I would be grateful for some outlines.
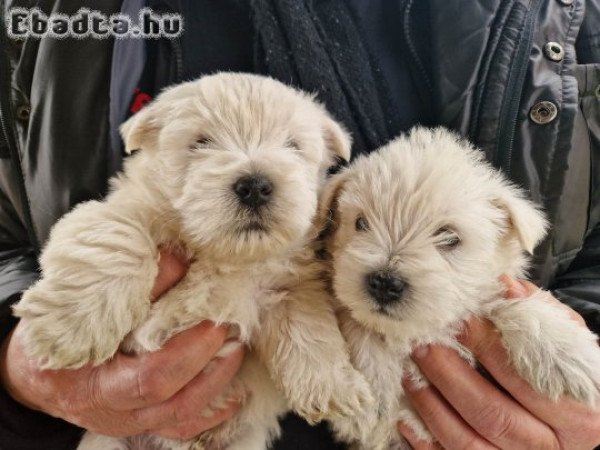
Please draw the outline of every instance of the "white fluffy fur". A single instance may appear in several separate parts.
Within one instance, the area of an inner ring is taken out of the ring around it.
[[[595,335],[569,318],[566,310],[544,301],[550,295],[543,290],[522,301],[502,301],[501,274],[524,277],[527,260],[526,256],[544,236],[546,223],[541,212],[514,186],[484,161],[481,153],[447,130],[418,128],[368,156],[359,158],[345,171],[336,176],[327,188],[320,214],[326,226],[324,247],[330,255],[330,267],[341,329],[349,344],[353,363],[368,379],[379,404],[379,424],[371,430],[357,429],[354,423],[344,419],[334,420],[333,424],[340,438],[366,449],[402,448],[406,445],[396,431],[396,421],[403,418],[421,438],[428,439],[429,434],[405,399],[400,381],[407,374],[418,383],[425,383],[409,356],[416,345],[441,343],[457,349],[464,357],[472,361],[472,356],[454,338],[463,320],[471,316],[487,317],[497,326],[515,368],[537,391],[554,399],[567,394],[591,407],[597,404],[600,391],[600,352]],[[399,301],[381,308],[368,294],[365,276],[373,271],[385,268],[403,278],[407,284]],[[368,230],[362,231],[354,226],[359,215],[368,221]],[[454,249],[443,245],[456,235],[462,241]]]
[[[317,202],[327,171],[337,157],[349,159],[350,143],[347,134],[311,97],[268,78],[233,73],[210,76],[169,89],[121,127],[128,152],[142,149],[125,163],[123,174],[112,180],[112,191],[103,202],[92,201],[78,206],[55,225],[41,258],[42,277],[14,308],[15,314],[26,319],[25,340],[27,354],[42,361],[45,368],[78,368],[87,363],[102,364],[119,350],[142,352],[156,350],[174,334],[207,319],[219,324],[232,324],[240,340],[255,349],[247,357],[227,396],[247,394],[244,406],[234,419],[188,443],[148,437],[163,448],[172,450],[205,449],[262,450],[279,432],[277,419],[289,406],[275,388],[276,383],[285,393],[292,408],[313,420],[362,414],[372,406],[372,396],[364,378],[352,368],[320,279],[320,267],[313,261],[309,245]],[[186,277],[153,305],[149,299],[156,275],[159,245],[181,245],[192,262]],[[241,205],[231,187],[241,176],[258,173],[272,180],[273,196],[266,210],[257,216]],[[87,434],[80,445],[80,450],[100,450],[129,447],[134,442]],[[223,406],[223,399],[218,399],[204,414]]]

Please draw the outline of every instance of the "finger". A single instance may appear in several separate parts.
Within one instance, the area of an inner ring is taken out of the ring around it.
[[[474,449],[492,449],[496,448],[476,433],[452,408],[439,394],[435,389],[430,386],[416,390],[407,379],[403,383],[405,388],[405,392],[410,402],[429,430],[441,445],[445,449],[449,450]],[[437,448],[431,446],[426,448]]]
[[[223,409],[217,410],[214,414],[209,417],[203,417],[179,425],[175,427],[162,429],[155,432],[154,434],[167,438],[173,439],[188,440],[208,430],[213,428],[230,419],[239,411],[241,404],[234,401],[228,403]]]
[[[240,368],[243,357],[243,349],[241,346],[225,358],[214,361],[211,365],[210,370],[204,371],[197,375],[191,382],[169,399],[161,404],[138,410],[133,412],[133,420],[143,429],[149,431],[166,428],[176,427],[180,425],[200,419],[211,401],[215,400],[221,395],[226,394],[225,390],[229,387],[231,380]]]
[[[158,267],[159,271],[153,288],[151,292],[151,299],[156,299],[162,295],[178,283],[185,275],[188,269],[187,263],[183,257],[175,252],[164,249],[160,249],[160,256],[158,262]]]
[[[522,449],[540,448],[540,444],[554,442],[556,438],[552,430],[515,401],[504,394],[484,378],[454,351],[444,347],[431,345],[415,352],[414,359],[422,372],[463,419],[480,435],[493,444],[501,448]]]
[[[132,356],[119,353],[112,361],[99,367],[91,381],[91,389],[90,399],[97,407],[118,410],[129,410],[151,406],[167,400],[199,374],[223,345],[228,334],[228,329],[223,326],[216,327],[213,323],[206,321],[173,337],[159,351]]]
[[[536,392],[512,367],[506,350],[501,342],[497,331],[489,321],[473,319],[465,323],[465,330],[459,337],[460,342],[469,349],[495,380],[515,399],[528,410],[542,421],[554,427],[571,421],[573,417],[583,417],[589,413],[586,407],[569,398],[560,399],[562,407],[558,408],[556,403]]]

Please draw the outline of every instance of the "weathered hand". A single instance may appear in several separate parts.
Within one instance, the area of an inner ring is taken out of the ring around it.
[[[227,329],[205,322],[174,337],[158,352],[132,356],[119,353],[110,361],[97,367],[87,366],[77,370],[40,370],[35,363],[26,358],[20,338],[21,323],[4,342],[0,356],[0,377],[4,386],[14,399],[31,408],[68,421],[97,433],[113,436],[128,436],[149,432],[170,438],[188,439],[218,425],[235,414],[239,407],[238,399],[231,399],[227,407],[208,418],[201,416],[202,409],[214,398],[222,393],[241,365],[243,354],[242,348],[219,362],[208,374],[202,373],[203,369],[224,344],[228,333]],[[182,279],[187,270],[186,265],[174,254],[161,250],[158,275],[152,293],[152,298],[158,298]]]
[[[538,394],[509,366],[507,353],[490,322],[473,319],[466,323],[466,331],[460,338],[462,344],[471,350],[482,365],[506,392],[495,386],[481,375],[453,351],[440,346],[431,346],[417,350],[413,356],[416,363],[432,385],[420,390],[412,390],[408,382],[404,382],[408,398],[437,441],[432,444],[419,441],[407,426],[400,423],[398,428],[415,450],[442,448],[449,450],[482,449],[541,449],[590,450],[600,444],[600,409],[594,412],[570,398],[562,398],[556,403]],[[532,283],[504,278],[508,299],[517,299],[531,295],[537,288]],[[576,312],[569,310],[573,319],[586,326],[583,320]]]

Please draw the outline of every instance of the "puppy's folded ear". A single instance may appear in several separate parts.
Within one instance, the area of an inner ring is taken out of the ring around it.
[[[120,132],[125,145],[125,152],[130,155],[133,151],[143,149],[148,150],[156,148],[158,143],[158,136],[161,128],[160,115],[157,108],[154,104],[150,104],[136,113],[120,126]]]
[[[351,138],[348,132],[338,123],[328,116],[323,119],[322,131],[326,147],[329,152],[329,157],[324,159],[324,163],[329,174],[331,175],[337,173],[342,168],[346,166],[350,160],[351,152]]]
[[[541,210],[532,202],[526,199],[520,189],[510,186],[504,186],[499,196],[493,200],[493,203],[505,213],[508,219],[508,225],[509,233],[513,233],[520,243],[523,249],[532,255],[536,246],[545,236],[548,224]]]
[[[343,171],[335,175],[328,180],[320,197],[316,225],[320,231],[319,236],[319,240],[324,240],[336,231],[339,218],[337,207],[337,201],[349,176],[349,169],[343,169]]]

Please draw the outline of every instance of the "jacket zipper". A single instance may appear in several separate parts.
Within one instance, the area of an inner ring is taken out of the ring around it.
[[[7,140],[5,136],[4,125],[0,123],[0,159],[2,158],[6,158],[10,157],[10,153],[8,148],[8,144]],[[1,111],[0,109],[0,113],[1,115]]]
[[[5,125],[4,116],[3,105],[0,101],[0,158],[10,158],[10,153],[7,135],[7,128]],[[0,75],[0,80],[2,79],[2,75]],[[0,47],[0,51],[4,51],[1,49]]]
[[[410,17],[412,7],[415,0],[407,0],[404,6],[403,19],[404,39],[408,49],[409,55],[415,64],[418,72],[421,76],[421,80],[429,95],[428,98],[433,98],[433,85],[428,73],[422,60],[420,57],[412,38],[411,30]],[[432,105],[429,106],[431,110]]]
[[[527,73],[531,44],[533,39],[534,27],[542,2],[539,0],[534,0],[533,4],[527,14],[523,28],[524,35],[520,39],[513,66],[517,70],[511,70],[507,84],[505,96],[506,101],[502,109],[500,125],[498,131],[495,161],[496,165],[504,169],[506,173],[510,173],[512,155],[517,125],[524,80]]]
[[[2,134],[16,174],[19,193],[23,209],[23,214],[29,240],[32,246],[37,247],[38,243],[34,230],[29,201],[27,196],[25,182],[23,174],[21,160],[16,142],[16,134],[13,126],[14,120],[11,109],[10,92],[11,80],[10,63],[6,54],[5,50],[8,44],[4,27],[0,26],[0,123],[2,130]],[[4,9],[5,7],[4,2],[0,2],[0,24],[5,24]]]
[[[171,50],[174,58],[175,70],[175,75],[176,79],[172,82],[181,83],[183,76],[183,57],[180,39],[180,37],[176,37],[178,38],[168,40],[170,45]],[[177,13],[181,14],[181,10],[176,10],[176,8],[167,2],[162,2],[157,4],[154,8],[155,12],[171,14]]]
[[[175,60],[175,74],[176,78],[175,83],[181,83],[183,76],[183,72],[182,68],[183,64],[183,59],[181,46],[179,38],[170,40],[171,49],[173,53]]]
[[[477,136],[477,131],[480,125],[480,116],[484,100],[488,85],[488,81],[495,54],[507,23],[514,8],[515,4],[515,0],[502,4],[496,22],[492,27],[499,27],[493,40],[493,48],[486,49],[487,57],[484,64],[480,70],[478,77],[478,81],[474,97],[472,113],[468,130],[468,135],[471,139],[475,140]]]

